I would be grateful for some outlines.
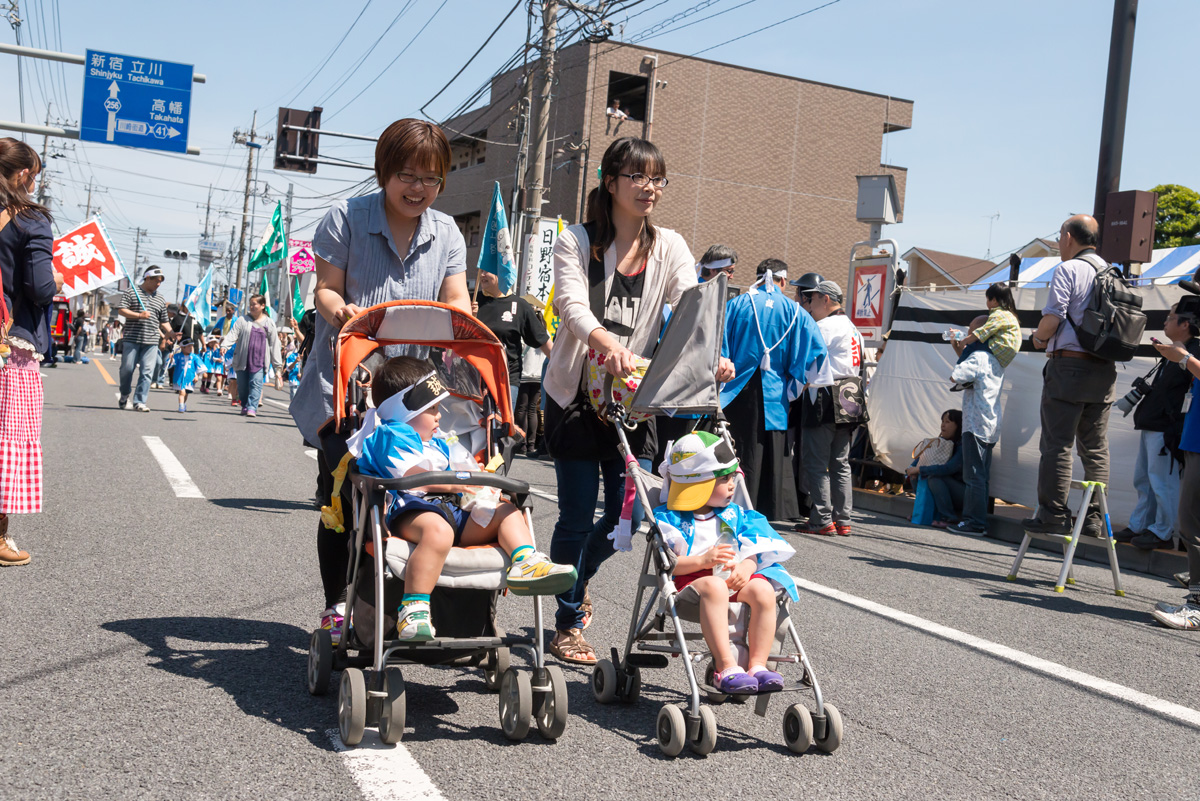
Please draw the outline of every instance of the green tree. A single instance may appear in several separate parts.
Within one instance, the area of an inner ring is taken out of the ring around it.
[[[1151,191],[1158,193],[1158,202],[1154,248],[1168,248],[1200,244],[1200,193],[1182,185],[1168,184],[1154,187]]]

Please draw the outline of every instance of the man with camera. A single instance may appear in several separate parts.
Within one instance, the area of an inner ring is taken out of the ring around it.
[[[1114,362],[1090,353],[1081,346],[1074,321],[1082,319],[1091,299],[1097,273],[1099,232],[1097,221],[1089,215],[1074,215],[1062,224],[1059,234],[1059,250],[1063,261],[1053,271],[1042,319],[1030,338],[1035,348],[1047,350],[1048,360],[1043,370],[1044,384],[1041,402],[1040,461],[1038,475],[1038,511],[1035,517],[1021,521],[1026,531],[1062,535],[1071,533],[1071,512],[1068,502],[1072,472],[1071,446],[1075,446],[1084,468],[1085,481],[1109,482],[1108,420],[1114,393],[1116,370]],[[1082,533],[1100,537],[1105,529],[1097,501],[1092,501]]]
[[[1133,389],[1115,405],[1126,415],[1133,411],[1135,429],[1140,432],[1139,449],[1135,465],[1134,484],[1139,499],[1127,527],[1113,536],[1119,541],[1130,543],[1143,550],[1169,547],[1176,525],[1180,494],[1180,464],[1176,456],[1183,427],[1185,398],[1191,383],[1191,375],[1178,369],[1171,369],[1167,358],[1162,358],[1147,376],[1135,380]],[[1191,355],[1200,357],[1200,343],[1196,320],[1186,313],[1181,315],[1176,305],[1164,322],[1164,333],[1171,342],[1186,349]]]

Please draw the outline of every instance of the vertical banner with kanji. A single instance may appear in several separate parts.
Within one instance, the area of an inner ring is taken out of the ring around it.
[[[528,238],[526,244],[528,271],[525,290],[525,294],[533,297],[546,306],[543,314],[549,333],[553,337],[557,327],[557,320],[550,305],[553,293],[552,251],[558,235],[564,226],[561,219],[539,219],[535,229]]]
[[[64,275],[64,281],[61,294],[70,298],[116,281],[124,276],[123,269],[115,247],[109,239],[102,223],[98,218],[94,218],[73,229],[54,241],[53,268]]]

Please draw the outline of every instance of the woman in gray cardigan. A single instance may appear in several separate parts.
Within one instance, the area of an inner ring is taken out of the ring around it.
[[[237,320],[223,340],[221,346],[226,347],[236,343],[232,366],[236,372],[239,398],[244,416],[255,417],[260,403],[268,362],[275,367],[276,374],[275,387],[282,390],[282,360],[278,334],[274,322],[265,314],[266,298],[260,294],[251,296],[248,301],[248,313]]]

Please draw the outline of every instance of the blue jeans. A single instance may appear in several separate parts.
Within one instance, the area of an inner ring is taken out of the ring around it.
[[[989,494],[989,481],[992,452],[995,443],[984,442],[971,432],[967,432],[962,436],[963,474],[965,489],[962,508],[963,512],[962,516],[972,527],[985,530],[987,526],[987,510]]]
[[[1164,436],[1162,432],[1140,431],[1139,446],[1135,466],[1133,483],[1137,493],[1138,501],[1130,517],[1129,528],[1138,533],[1149,531],[1164,541],[1170,540],[1176,525],[1181,487],[1179,466],[1164,448]]]
[[[122,347],[122,359],[119,373],[120,377],[120,398],[127,399],[130,395],[134,370],[140,367],[140,373],[132,401],[136,404],[145,404],[151,381],[151,375],[155,368],[155,360],[159,352],[157,343],[140,344],[125,340]]]
[[[964,482],[955,476],[935,476],[923,478],[927,484],[935,505],[935,512],[934,519],[949,522],[956,521],[963,506],[964,494]],[[808,430],[804,433],[807,437]]]
[[[559,502],[559,517],[552,536],[549,555],[553,562],[577,566],[578,580],[572,589],[557,596],[556,628],[561,631],[580,627],[584,617],[580,607],[585,595],[585,586],[605,560],[614,554],[613,542],[607,538],[618,524],[624,493],[624,463],[620,457],[602,461],[559,459],[555,461]],[[604,511],[599,520],[593,520],[602,477],[604,490]],[[635,530],[642,520],[641,504],[635,503],[631,524]],[[643,469],[650,470],[649,460],[638,460]]]
[[[166,370],[166,356],[162,350],[156,347],[155,361],[152,373],[152,383],[162,385],[164,382],[164,377]]]
[[[257,371],[243,370],[237,370],[237,383],[240,403],[244,409],[257,412],[261,399],[266,372],[265,368]]]
[[[74,347],[73,358],[75,363],[81,363],[85,340],[83,334],[75,336],[74,341]]]

